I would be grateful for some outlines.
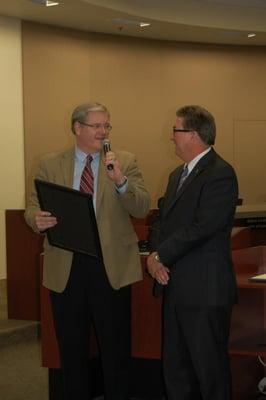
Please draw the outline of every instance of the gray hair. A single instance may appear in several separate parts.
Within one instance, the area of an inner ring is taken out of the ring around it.
[[[74,126],[75,122],[86,122],[87,115],[91,112],[101,112],[106,113],[110,118],[110,114],[107,108],[103,105],[95,102],[96,103],[88,103],[82,104],[76,107],[73,112],[71,118],[71,130],[75,135],[75,131]]]
[[[207,110],[200,106],[194,105],[188,105],[190,106],[185,106],[181,108],[176,111],[176,116],[183,119],[184,123],[183,124],[183,129],[189,129],[194,130],[197,132],[201,139],[205,144],[212,145],[215,143],[216,131],[216,127],[215,120],[211,113],[207,111]]]

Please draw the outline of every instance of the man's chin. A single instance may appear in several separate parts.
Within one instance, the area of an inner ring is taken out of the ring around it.
[[[99,142],[95,144],[94,148],[94,152],[99,152],[102,148],[102,141],[99,141]]]

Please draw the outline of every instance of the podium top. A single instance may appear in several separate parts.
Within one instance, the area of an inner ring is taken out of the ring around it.
[[[236,207],[236,209],[235,218],[239,219],[244,218],[255,218],[266,217],[266,203],[262,203],[260,204],[240,205]]]

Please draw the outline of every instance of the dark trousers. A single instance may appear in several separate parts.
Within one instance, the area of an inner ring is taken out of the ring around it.
[[[231,387],[231,377],[228,353],[228,342],[230,326],[231,311],[231,307],[220,307],[216,306],[198,307],[178,307],[173,304],[169,304],[166,298],[164,309],[164,337],[163,360],[164,374],[168,398],[168,400],[232,400]]]
[[[65,400],[90,400],[90,385],[88,380],[89,372],[89,338],[91,323],[94,325],[100,352],[105,388],[105,400],[123,400],[128,399],[130,347],[130,286],[115,290],[111,287],[108,281],[103,264],[92,257],[79,254],[74,254],[70,277],[66,288],[62,294],[51,291],[51,300],[56,333],[58,342],[65,389]]]

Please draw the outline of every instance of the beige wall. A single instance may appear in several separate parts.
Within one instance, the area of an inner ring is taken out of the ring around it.
[[[24,155],[23,132],[22,80],[21,47],[21,25],[19,20],[0,17],[0,101],[1,116],[0,121],[1,142],[0,151],[0,183],[1,187],[0,204],[0,279],[6,278],[6,255],[5,232],[5,209],[20,209],[25,207],[24,190]]]
[[[28,23],[23,23],[23,88],[25,123],[25,150],[27,183],[41,154],[69,146],[73,139],[69,130],[69,119],[72,108],[78,103],[91,99],[107,104],[112,113],[112,123],[114,127],[112,138],[113,145],[136,153],[155,206],[157,197],[163,192],[169,171],[181,161],[175,158],[169,137],[176,107],[188,103],[200,103],[216,115],[218,129],[217,150],[236,166],[240,182],[240,193],[246,203],[266,202],[266,196],[264,172],[266,165],[264,154],[266,138],[266,81],[264,77],[266,68],[266,48],[229,47],[171,43],[92,34]],[[0,17],[0,77],[1,87],[0,100],[2,113],[0,121],[2,136],[1,142],[0,175],[3,190],[0,199],[0,279],[6,277],[4,209],[24,208],[24,159],[20,20]]]
[[[250,177],[246,178],[250,163],[254,163],[256,169],[266,165],[264,159],[257,165],[253,129],[243,138],[241,134],[239,121],[266,121],[266,48],[257,48],[183,44],[168,42],[152,41],[106,35],[97,35],[29,23],[23,23],[23,74],[24,84],[26,173],[28,178],[35,167],[40,154],[67,146],[74,140],[69,130],[69,119],[72,108],[78,103],[90,100],[96,100],[104,103],[111,109],[113,129],[111,139],[114,146],[126,149],[136,153],[155,206],[157,197],[163,192],[169,171],[181,162],[173,155],[173,147],[169,139],[171,128],[174,122],[176,108],[187,103],[201,104],[210,110],[216,117],[218,127],[217,150],[236,167],[240,180],[240,193],[246,203],[266,201],[263,178],[260,185],[249,185]],[[266,144],[266,132],[262,131],[256,141],[263,148]]]

